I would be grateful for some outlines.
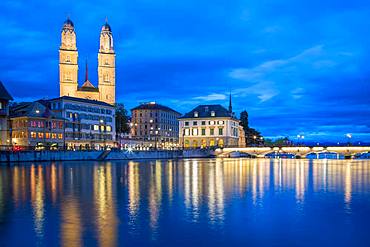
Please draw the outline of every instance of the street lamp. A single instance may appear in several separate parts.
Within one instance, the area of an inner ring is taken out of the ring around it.
[[[352,134],[348,133],[347,132],[346,136],[348,139],[348,146],[352,145],[351,144]]]

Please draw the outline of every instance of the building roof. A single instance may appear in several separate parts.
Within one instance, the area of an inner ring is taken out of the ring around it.
[[[0,99],[5,100],[13,100],[13,98],[9,93],[1,81],[0,82]]]
[[[94,86],[89,80],[86,80],[82,86],[78,88],[78,91],[82,91],[95,92],[99,92],[99,89]]]
[[[59,117],[54,113],[45,105],[41,102],[37,101],[35,102],[28,102],[20,103],[10,109],[10,117],[14,118],[15,117],[22,117],[41,118],[48,118],[59,119],[64,119],[60,117]]]
[[[203,118],[222,117],[228,117],[235,118],[234,114],[230,112],[225,108],[221,105],[217,104],[218,105],[200,105],[195,108],[191,111],[185,114],[181,117],[179,118],[195,118],[194,115],[195,112],[199,113],[197,118]],[[215,112],[215,116],[211,116],[211,112]]]
[[[114,106],[105,102],[101,101],[94,100],[81,98],[74,97],[68,96],[62,96],[62,97],[51,99],[49,101],[66,100],[79,102],[84,103],[99,105],[109,107],[114,107]]]
[[[138,110],[157,110],[168,111],[176,113],[180,115],[182,114],[166,106],[160,105],[162,104],[158,104],[155,102],[150,102],[148,103],[143,103],[138,106],[131,109],[131,111]]]

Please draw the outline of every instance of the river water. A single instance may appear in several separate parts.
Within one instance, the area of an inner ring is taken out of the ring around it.
[[[186,160],[164,160],[150,161],[32,163],[0,168],[0,246],[205,246],[370,246],[370,161],[344,160],[234,159],[190,159]]]

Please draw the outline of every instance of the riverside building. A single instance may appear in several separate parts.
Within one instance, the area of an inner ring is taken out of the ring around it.
[[[6,89],[1,81],[0,82],[0,144],[2,149],[5,148],[10,145],[10,140],[9,131],[10,127],[9,112],[9,101],[13,100],[12,96],[9,93]]]
[[[179,130],[178,119],[181,115],[180,113],[166,106],[161,105],[154,102],[150,102],[141,104],[131,110],[132,119],[130,124],[131,128],[131,137],[135,140],[135,146],[142,148],[155,148],[170,149],[178,147],[178,132]]]
[[[68,96],[64,96],[59,98],[48,100],[49,107],[55,114],[66,121],[65,128],[65,144],[68,149],[96,149],[109,148],[115,146],[116,127],[115,126],[115,107],[105,102]]]
[[[11,108],[10,118],[11,122],[10,136],[11,136],[10,144],[16,149],[22,150],[25,149],[36,149],[40,150],[47,149],[56,149],[63,148],[65,143],[64,128],[64,119],[51,111],[45,104],[43,101],[35,101],[37,102],[25,103],[21,103]]]
[[[179,126],[180,130],[179,134],[180,144],[183,148],[195,148],[220,147],[236,147],[243,146],[242,142],[246,143],[242,132],[244,131],[235,115],[232,111],[231,100],[230,96],[230,101],[229,110],[220,105],[199,105],[191,111],[179,118]]]

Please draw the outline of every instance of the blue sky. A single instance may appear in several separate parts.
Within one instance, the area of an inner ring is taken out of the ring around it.
[[[29,1],[1,0],[0,5],[2,12],[0,17],[1,33],[0,79],[18,101],[57,97],[59,92],[58,77],[58,52],[61,28],[66,16],[70,16],[75,25],[80,63],[79,81],[83,80],[85,58],[89,61],[89,80],[97,84],[97,54],[100,30],[107,16],[113,32],[117,57],[117,100],[130,108],[141,102],[154,100],[184,113],[199,104],[227,104],[228,92],[232,91],[234,110],[238,113],[244,109],[249,112],[251,126],[260,130],[264,136],[294,136],[304,134],[307,140],[321,140],[343,141],[345,133],[352,133],[355,140],[370,141],[370,31],[370,2],[363,0],[329,0],[325,1],[265,0],[254,1],[239,0],[229,1],[209,0],[165,1],[161,0],[101,1]]]

